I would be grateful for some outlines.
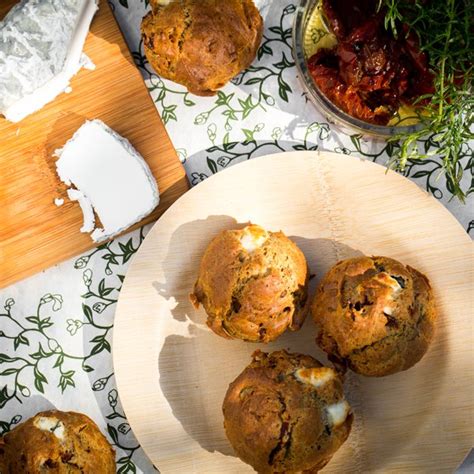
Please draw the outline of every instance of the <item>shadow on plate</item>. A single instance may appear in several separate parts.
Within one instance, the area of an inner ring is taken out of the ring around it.
[[[206,316],[203,309],[195,310],[189,299],[198,271],[201,256],[210,240],[220,231],[245,225],[228,216],[211,216],[206,219],[187,223],[176,230],[171,239],[168,255],[163,263],[165,282],[152,282],[156,290],[164,299],[173,299],[176,304],[170,317],[188,326],[188,337],[175,334],[167,337],[160,353],[158,363],[161,387],[176,419],[191,438],[205,450],[233,457],[233,451],[225,436],[221,406],[228,386],[250,361],[251,354],[257,349],[268,351],[283,349],[310,354],[327,364],[327,359],[314,342],[316,330],[311,317],[307,318],[302,329],[295,333],[287,332],[276,341],[267,345],[224,339],[211,332],[205,324]],[[370,470],[382,470],[389,460],[395,459],[407,444],[416,438],[421,428],[431,423],[433,400],[437,395],[437,388],[445,376],[445,364],[448,340],[446,333],[440,330],[429,352],[417,366],[405,372],[382,378],[365,378],[349,372],[346,377],[346,392],[355,413],[355,422],[351,436],[341,452],[336,455],[348,460],[347,468],[364,471],[370,458]],[[306,255],[311,273],[315,275],[310,284],[311,298],[317,283],[328,269],[338,260],[363,255],[360,251],[342,243],[326,239],[311,239],[290,235]],[[180,255],[170,254],[176,248],[183,249],[183,242],[187,243]],[[405,423],[406,427],[400,428],[400,422]]]
[[[195,310],[189,299],[198,272],[200,259],[210,240],[221,230],[242,227],[248,223],[238,223],[231,216],[211,216],[206,219],[187,223],[177,229],[171,239],[168,255],[163,263],[165,282],[153,282],[154,289],[164,298],[173,300],[175,305],[169,316],[187,326],[188,336],[174,334],[167,337],[159,355],[158,365],[161,388],[177,420],[190,437],[208,452],[218,452],[227,456],[233,456],[233,451],[225,436],[221,406],[228,386],[250,361],[251,355],[256,349],[271,351],[283,349],[310,354],[327,364],[327,359],[314,342],[316,330],[311,317],[307,318],[302,329],[294,333],[288,331],[276,341],[267,345],[247,343],[235,340],[226,340],[212,333],[205,324],[206,316],[203,309]],[[338,260],[363,255],[360,251],[342,243],[326,239],[312,239],[290,235],[306,255],[311,273],[316,276],[310,281],[310,298],[314,293],[316,284],[330,267]],[[366,381],[358,377],[359,385],[351,380],[348,386],[353,392],[349,397],[354,404],[357,419],[359,414],[361,428],[354,430],[356,438],[362,436],[363,419],[371,415],[361,411],[362,404],[357,401],[362,396],[358,386]],[[416,377],[427,377],[432,368],[416,373]],[[362,444],[359,439],[354,439],[352,445]],[[403,442],[409,442],[410,436],[406,436]],[[178,256],[175,251],[176,247],[181,250]],[[427,405],[425,399],[421,406]]]

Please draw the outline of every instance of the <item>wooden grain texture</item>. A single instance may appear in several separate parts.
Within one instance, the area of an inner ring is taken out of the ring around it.
[[[460,225],[444,207],[408,180],[373,163],[331,153],[295,152],[256,159],[239,165],[210,178],[190,191],[167,211],[149,233],[130,267],[121,292],[115,319],[113,349],[115,374],[122,403],[129,422],[143,448],[162,473],[242,473],[254,472],[235,457],[224,433],[221,406],[227,386],[249,362],[251,353],[258,348],[269,351],[284,348],[309,354],[327,361],[314,342],[315,326],[309,317],[300,332],[283,335],[277,342],[266,345],[224,340],[209,331],[203,309],[195,311],[189,301],[202,253],[210,240],[220,230],[251,221],[274,231],[281,229],[301,247],[316,278],[312,282],[312,295],[316,283],[337,260],[361,254],[390,256],[414,267],[429,276],[436,295],[440,316],[435,340],[423,360],[408,371],[380,379],[369,379],[349,373],[346,379],[346,391],[355,413],[355,423],[350,437],[323,472],[451,473],[467,453],[473,443],[473,286],[472,243]]]
[[[71,80],[72,92],[62,94],[54,101],[16,125],[0,117],[0,288],[86,250],[95,246],[88,234],[81,234],[82,214],[79,205],[67,199],[65,187],[60,184],[55,172],[53,152],[67,141],[86,119],[99,118],[130,141],[146,160],[158,182],[161,198],[160,206],[149,216],[135,227],[154,220],[173,202],[188,189],[185,173],[124,40],[107,2],[101,0],[99,11],[94,19],[85,46],[85,51],[97,67],[94,71],[82,70]],[[1,1],[0,18],[16,2]],[[60,208],[53,203],[55,197],[63,197],[66,203]]]

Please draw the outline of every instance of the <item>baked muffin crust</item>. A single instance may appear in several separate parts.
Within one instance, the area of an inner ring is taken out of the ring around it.
[[[88,416],[78,413],[53,410],[39,413],[16,427],[0,439],[0,473],[5,474],[12,474],[27,473],[32,474],[55,473],[59,474],[82,473],[112,474],[116,473],[115,453],[105,437],[94,422]]]
[[[338,262],[325,276],[318,287],[312,306],[312,315],[319,329],[317,342],[333,361],[343,367],[347,366],[356,372],[368,376],[383,376],[408,369],[420,360],[425,353],[433,337],[437,315],[433,295],[428,279],[418,271],[393,259],[385,257],[359,257]]]
[[[256,351],[249,366],[230,384],[223,403],[224,425],[228,438],[238,456],[260,473],[279,473],[316,472],[327,464],[333,455],[349,436],[353,417],[350,407],[344,397],[341,376],[331,368],[324,367],[316,360],[310,356],[279,351],[270,354]]]
[[[152,10],[143,19],[141,29],[146,57],[156,72],[161,76],[186,86],[190,92],[199,95],[214,95],[216,91],[241,71],[249,66],[254,59],[262,37],[263,21],[252,0],[176,0],[164,5],[152,0]]]
[[[191,298],[196,308],[202,303],[208,315],[207,324],[218,335],[228,338],[236,338],[253,342],[268,342],[276,339],[287,329],[298,330],[303,323],[308,309],[308,270],[306,260],[300,249],[281,232],[268,232],[256,225],[250,225],[240,230],[226,230],[217,235],[208,246],[202,258],[198,277]]]

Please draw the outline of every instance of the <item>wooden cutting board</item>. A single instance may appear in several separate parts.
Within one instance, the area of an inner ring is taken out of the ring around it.
[[[96,65],[96,71],[82,70],[71,80],[72,92],[62,94],[54,101],[16,125],[0,117],[0,288],[89,249],[95,245],[88,234],[79,233],[83,218],[79,205],[67,199],[65,188],[56,176],[53,152],[67,141],[86,119],[99,118],[130,141],[146,160],[158,182],[161,198],[159,207],[135,227],[157,219],[174,201],[188,189],[185,173],[130,53],[107,1],[102,0],[85,44],[85,52]],[[17,2],[9,0],[0,2],[0,19]],[[54,204],[54,199],[63,197],[65,202],[60,208]]]

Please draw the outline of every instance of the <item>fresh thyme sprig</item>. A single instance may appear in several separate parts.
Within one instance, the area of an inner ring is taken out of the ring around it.
[[[401,34],[401,23],[405,24],[418,34],[422,51],[428,54],[431,69],[434,75],[434,93],[418,99],[419,109],[420,128],[412,132],[398,133],[388,140],[395,145],[390,165],[396,169],[403,170],[409,160],[422,160],[429,154],[420,150],[419,140],[427,139],[437,147],[436,153],[443,162],[443,169],[447,176],[447,183],[454,196],[463,201],[469,192],[474,192],[472,181],[468,190],[463,190],[461,184],[464,170],[461,162],[464,146],[467,141],[474,139],[474,99],[473,95],[474,33],[474,2],[470,0],[380,0],[380,7],[386,8],[385,25],[396,36]]]

